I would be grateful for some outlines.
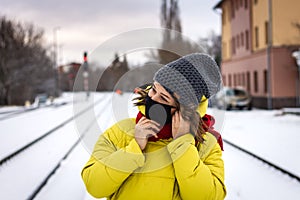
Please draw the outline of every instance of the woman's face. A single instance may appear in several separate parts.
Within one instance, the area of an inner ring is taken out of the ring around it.
[[[159,103],[169,105],[175,107],[176,107],[176,104],[174,99],[171,94],[164,89],[164,87],[157,82],[154,82],[152,88],[149,90],[148,95],[151,99]],[[176,110],[176,108],[172,108],[171,111],[172,115]]]

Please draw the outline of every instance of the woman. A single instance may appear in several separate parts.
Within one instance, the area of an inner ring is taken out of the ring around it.
[[[153,84],[145,89],[141,89],[137,92],[141,95],[135,99],[140,112],[135,119],[126,119],[115,124],[101,135],[95,145],[93,153],[90,159],[82,170],[82,177],[88,191],[93,197],[123,200],[148,199],[170,200],[219,199],[224,199],[226,192],[224,181],[224,164],[222,158],[221,140],[217,132],[210,128],[214,119],[205,114],[208,103],[208,98],[213,95],[220,89],[221,79],[218,67],[213,59],[205,54],[195,53],[183,57],[164,66],[156,72]]]

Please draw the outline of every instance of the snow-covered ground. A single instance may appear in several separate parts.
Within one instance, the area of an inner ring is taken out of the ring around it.
[[[259,156],[288,171],[300,177],[300,159],[297,159],[297,155],[300,150],[299,141],[300,143],[300,116],[290,115],[281,116],[279,111],[270,111],[257,110],[250,112],[226,112],[225,125],[223,132],[223,137],[235,144],[236,144]]]
[[[300,140],[300,116],[292,115],[281,115],[281,111],[275,110],[271,111],[259,110],[251,111],[236,111],[226,112],[222,134],[223,138],[255,154],[297,176],[300,177],[300,160],[297,155],[300,150],[299,142]],[[226,181],[228,189],[228,194],[227,199],[279,199],[300,199],[300,182],[297,181],[269,166],[225,144],[224,158],[226,166]]]
[[[61,164],[57,171],[51,177],[35,198],[43,200],[62,199],[74,199],[82,200],[93,199],[86,191],[80,177],[81,170],[88,158],[95,138],[116,121],[126,117],[135,117],[137,110],[131,106],[132,93],[120,95],[108,93],[97,93],[93,101],[100,101],[93,109],[95,120],[89,116],[90,112],[84,113],[79,117],[56,130],[35,146],[31,147],[0,166],[0,199],[26,199],[47,175],[58,163],[82,133],[91,140],[84,140],[75,147],[71,153]],[[216,116],[216,129],[222,133],[223,138],[256,154],[300,177],[300,160],[297,156],[297,152],[300,152],[300,145],[296,144],[300,141],[300,116],[288,115],[279,115],[279,111],[254,110],[250,111],[221,111],[209,108],[208,112]],[[225,180],[228,192],[226,200],[237,200],[270,199],[274,200],[289,199],[300,199],[300,182],[297,181],[254,158],[224,143]],[[67,104],[56,108],[52,107],[41,108],[0,121],[0,160],[7,155],[15,150],[70,118],[75,114],[73,104]],[[76,101],[76,108],[84,110],[90,105],[85,103],[83,97],[82,102]],[[70,103],[70,94],[57,100],[63,102],[66,98]],[[98,129],[98,133],[90,132]]]
[[[22,106],[2,106],[4,107],[0,107],[0,115],[3,115],[4,114],[13,112],[20,111],[24,110],[24,107]]]

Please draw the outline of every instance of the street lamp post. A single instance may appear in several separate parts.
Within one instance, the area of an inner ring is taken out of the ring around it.
[[[272,40],[273,35],[272,30],[272,25],[273,21],[272,14],[272,0],[268,0],[268,32],[267,57],[267,76],[268,88],[267,105],[268,109],[272,109],[273,108],[272,91],[272,69],[271,54],[273,39]]]
[[[297,103],[299,107],[300,105],[300,47],[299,50],[294,52],[293,53],[292,55],[296,60],[298,68],[298,73],[297,88]]]
[[[58,52],[57,47],[58,49],[57,40],[57,33],[60,28],[60,26],[59,28],[58,26],[53,28],[53,62],[54,68],[53,66],[54,70],[54,91],[55,89],[54,94],[56,96],[58,96],[59,92],[57,91],[59,90],[58,85],[58,77],[57,62],[57,58]]]

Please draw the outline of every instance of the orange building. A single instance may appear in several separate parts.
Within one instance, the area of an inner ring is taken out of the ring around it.
[[[278,108],[299,106],[300,102],[300,81],[298,75],[298,69],[296,61],[291,54],[300,48],[300,0],[222,0],[213,8],[222,10],[222,62],[221,67],[224,85],[232,87],[239,86],[243,86],[250,92],[253,97],[253,106],[263,108]]]

